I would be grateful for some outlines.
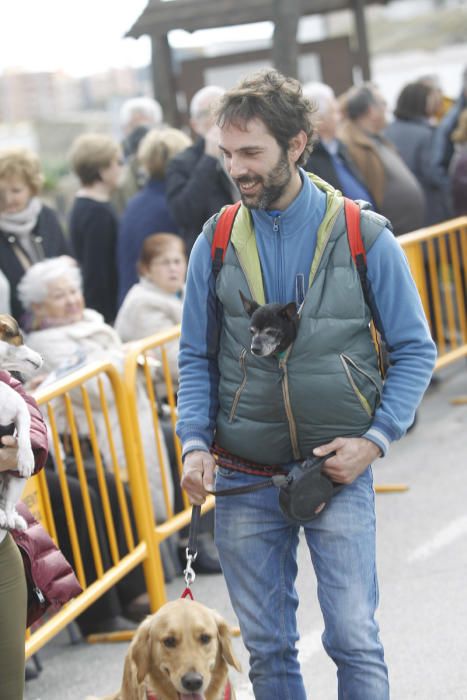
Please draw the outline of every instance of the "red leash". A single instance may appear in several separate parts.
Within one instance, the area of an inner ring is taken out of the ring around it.
[[[231,700],[232,697],[231,692],[231,686],[230,681],[228,681],[225,687],[224,697],[223,700]],[[157,696],[151,691],[148,688],[147,693],[146,700],[158,700]]]

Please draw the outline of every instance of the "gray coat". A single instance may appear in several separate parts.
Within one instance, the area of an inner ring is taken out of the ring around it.
[[[425,195],[426,205],[424,225],[428,226],[448,219],[450,215],[449,196],[444,182],[437,176],[432,167],[432,154],[435,129],[427,120],[406,120],[396,119],[385,129],[385,136],[396,148],[407,166],[416,177],[423,189]]]

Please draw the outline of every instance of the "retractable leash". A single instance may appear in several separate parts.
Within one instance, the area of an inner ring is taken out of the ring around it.
[[[183,598],[188,596],[193,600],[193,595],[191,590],[191,586],[196,578],[196,574],[192,566],[197,557],[197,541],[201,511],[201,506],[197,505],[193,505],[189,531],[189,538],[188,545],[186,549],[186,557],[187,563],[183,573],[184,575],[186,587],[181,596]],[[283,474],[279,474],[253,485],[222,490],[209,491],[210,495],[220,496],[237,495],[260,490],[272,486],[280,487],[285,484],[289,483],[289,477]]]
[[[254,492],[274,486],[279,489],[279,505],[285,517],[295,524],[304,525],[319,516],[330,499],[343,488],[342,484],[335,483],[321,471],[323,463],[335,454],[334,452],[321,457],[310,457],[297,464],[286,474],[275,474],[257,483],[233,488],[208,491],[212,496],[221,497],[239,495]],[[192,565],[195,561],[197,556],[197,540],[200,518],[201,506],[193,505],[189,534],[189,541],[186,550],[187,565],[184,571],[186,587],[182,597],[190,596],[193,600],[191,588],[196,576]]]

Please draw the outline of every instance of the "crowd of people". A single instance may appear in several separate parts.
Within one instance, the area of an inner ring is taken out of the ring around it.
[[[232,176],[232,167],[225,167],[232,154],[226,147],[219,150],[220,127],[214,112],[226,93],[218,86],[207,86],[194,95],[190,107],[190,124],[193,137],[165,123],[159,103],[149,98],[136,98],[124,104],[121,115],[122,143],[105,134],[84,133],[70,145],[69,164],[79,181],[65,231],[53,209],[41,200],[43,177],[39,156],[23,147],[0,150],[0,312],[10,313],[19,321],[29,345],[41,353],[44,360],[42,381],[50,381],[92,360],[104,357],[121,369],[127,343],[180,323],[184,306],[187,260],[204,223],[225,205],[248,198],[247,182]],[[396,236],[467,212],[467,69],[459,97],[445,113],[441,113],[442,95],[435,79],[423,77],[402,87],[391,121],[383,93],[370,82],[353,87],[338,97],[329,85],[315,82],[303,84],[304,103],[314,107],[314,134],[301,167],[315,176],[312,187],[318,212],[327,205],[320,178],[351,199],[365,200],[373,211],[389,220]],[[100,614],[82,615],[82,632],[122,629],[132,625],[124,613],[145,587],[140,572],[120,598],[113,589],[98,602]],[[165,430],[162,420],[161,441],[166,447],[160,464],[151,445],[145,445],[149,481],[156,517],[163,521],[166,511],[160,480],[161,472],[166,471],[173,501],[180,504],[180,491],[170,430]],[[213,520],[205,520],[206,552],[200,552],[197,570],[215,574],[221,570],[212,538]],[[47,463],[49,487],[60,530],[67,528],[52,456]],[[179,382],[178,340],[168,346],[169,367],[176,390]],[[73,505],[79,510],[79,485],[70,463],[69,474]],[[151,422],[147,398],[141,391],[139,420]],[[104,464],[111,463],[102,420],[100,442]],[[105,551],[105,528],[98,525],[98,536]],[[57,416],[62,434],[66,432],[65,416]],[[65,534],[59,544],[72,556]],[[227,116],[233,130],[240,128],[234,117]],[[165,400],[159,376],[158,398]],[[86,532],[79,539],[85,553]],[[109,491],[115,488],[109,470]],[[200,281],[199,294],[207,292]],[[89,558],[84,568],[93,569]]]

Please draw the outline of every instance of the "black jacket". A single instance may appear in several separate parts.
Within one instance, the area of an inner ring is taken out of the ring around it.
[[[227,175],[218,160],[204,153],[205,144],[204,139],[200,138],[192,145],[173,158],[168,165],[166,173],[166,193],[169,209],[179,228],[179,234],[184,238],[188,254],[191,249],[206,220],[216,213],[222,207],[233,202],[232,191],[232,186]]]
[[[315,174],[330,184],[336,189],[342,191],[342,186],[335,169],[333,161],[329,152],[323,145],[321,141],[317,141],[314,145],[312,153],[310,155],[305,167],[306,170]],[[338,154],[354,177],[358,180],[365,189],[367,188],[349,154],[344,144],[338,140]]]
[[[20,245],[16,236],[0,230],[0,268],[10,284],[11,310],[14,317],[20,322],[24,310],[17,296],[17,287],[18,283],[28,267],[36,261],[31,260],[30,256]],[[66,240],[57,216],[55,212],[47,206],[43,204],[36,225],[30,234],[34,242],[38,260],[59,256],[65,254],[71,255],[69,244]]]
[[[80,265],[83,279],[83,290],[86,306],[97,311],[103,315],[106,322],[111,325],[116,317],[118,280],[117,272],[116,253],[118,229],[118,219],[114,209],[110,203],[97,201],[87,197],[76,197],[70,215],[70,232],[74,253]]]

